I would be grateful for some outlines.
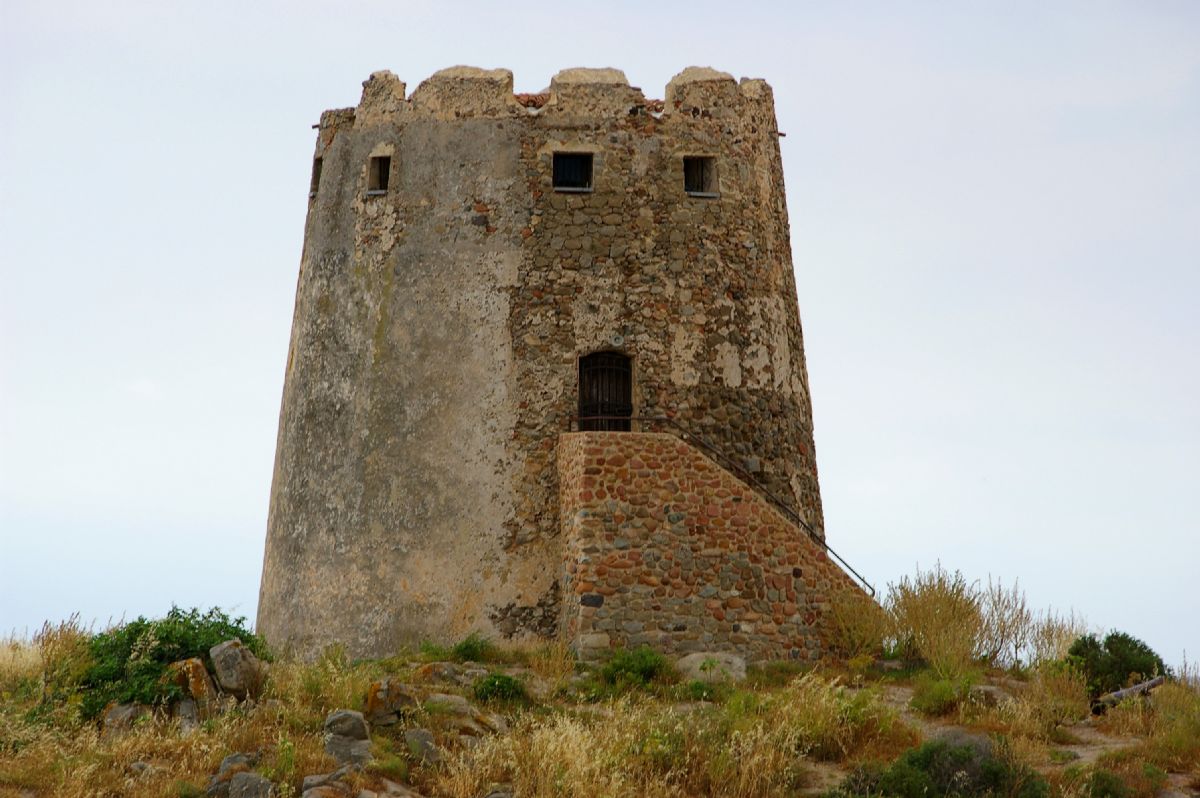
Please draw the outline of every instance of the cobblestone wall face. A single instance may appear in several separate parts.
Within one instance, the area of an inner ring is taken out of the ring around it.
[[[850,578],[828,558],[823,549],[758,494],[694,448],[669,434],[586,433],[563,434],[558,445],[564,542],[564,630],[585,657],[594,658],[610,647],[645,645],[676,653],[717,650],[738,651],[752,659],[818,659],[821,655],[831,593],[858,589]]]
[[[322,114],[316,152],[323,165],[307,220],[273,481],[258,625],[273,643],[309,654],[337,640],[356,655],[378,655],[423,638],[452,639],[473,630],[496,636],[552,635],[563,617],[557,438],[577,409],[579,356],[600,350],[617,350],[632,358],[635,413],[669,416],[760,476],[774,491],[789,497],[823,535],[808,392],[772,95],[768,84],[692,67],[671,80],[663,100],[648,100],[615,70],[566,70],[537,98],[513,95],[511,72],[458,67],[435,74],[407,97],[405,83],[385,71],[365,82],[359,106]],[[587,151],[595,158],[592,191],[563,194],[551,184],[556,151]],[[716,198],[684,193],[683,157],[711,156],[717,169]],[[370,158],[390,157],[389,188],[369,194]]]

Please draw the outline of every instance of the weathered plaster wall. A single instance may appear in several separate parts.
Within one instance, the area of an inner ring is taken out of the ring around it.
[[[562,434],[558,457],[565,552],[564,631],[584,657],[594,657],[614,646],[650,645],[659,650],[680,653],[717,650],[738,651],[752,659],[818,659],[827,631],[830,596],[836,591],[859,589],[813,540],[756,492],[691,446],[670,435],[600,432]]]
[[[460,67],[438,73],[406,97],[406,85],[385,71],[366,81],[359,107],[323,113],[316,143],[323,170],[308,215],[282,409],[260,602],[259,628],[273,643],[309,653],[336,639],[357,654],[379,654],[420,638],[451,639],[472,630],[501,635],[552,635],[560,619],[562,549],[556,445],[577,404],[577,358],[593,350],[618,349],[634,358],[636,413],[669,416],[747,465],[774,490],[793,497],[816,529],[822,529],[808,394],[771,90],[763,81],[741,81],[711,70],[687,69],[668,85],[664,101],[648,100],[616,70],[568,70],[555,77],[545,97],[517,98],[508,71]],[[552,154],[558,149],[594,152],[594,191],[584,194],[561,194],[551,187]],[[711,155],[717,162],[720,198],[691,198],[683,190],[684,155]],[[369,158],[391,156],[391,185],[380,196],[367,196]]]

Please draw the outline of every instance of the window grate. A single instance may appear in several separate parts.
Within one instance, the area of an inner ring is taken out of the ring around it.
[[[593,186],[593,153],[553,153],[553,186],[556,190],[579,191],[590,191]]]
[[[705,197],[718,197],[718,187],[715,158],[710,156],[697,156],[683,158],[684,172],[684,189],[689,195]]]
[[[596,352],[579,359],[579,430],[584,431],[631,431],[632,400],[631,359],[627,356],[616,352]]]

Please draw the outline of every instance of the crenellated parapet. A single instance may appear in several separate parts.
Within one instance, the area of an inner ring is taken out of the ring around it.
[[[568,68],[553,76],[547,89],[540,95],[514,95],[512,73],[508,69],[485,69],[468,66],[456,66],[439,71],[420,83],[410,95],[406,95],[406,83],[387,70],[376,71],[364,82],[361,100],[354,112],[354,122],[360,126],[402,122],[409,115],[446,120],[532,116],[612,118],[644,111],[683,118],[737,115],[747,105],[769,105],[772,101],[770,89],[763,80],[743,78],[740,84],[731,74],[706,67],[689,67],[678,74],[665,86],[664,100],[648,100],[640,88],[631,86],[622,70],[611,68]],[[345,123],[341,116],[332,122]]]

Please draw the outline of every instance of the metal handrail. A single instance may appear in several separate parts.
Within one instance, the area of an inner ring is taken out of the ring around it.
[[[568,420],[568,431],[578,431],[579,421],[606,421],[659,423],[673,427],[681,439],[696,444],[723,467],[737,476],[766,498],[781,512],[800,527],[850,574],[862,584],[874,599],[876,595],[875,588],[816,533],[813,527],[789,504],[770,490],[766,485],[743,466],[700,436],[689,431],[673,418],[662,416],[581,416],[569,415]]]

